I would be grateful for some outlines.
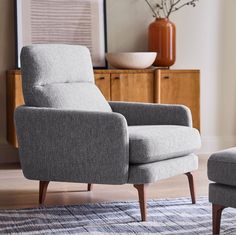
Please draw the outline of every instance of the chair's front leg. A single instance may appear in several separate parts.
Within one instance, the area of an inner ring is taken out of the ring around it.
[[[191,172],[189,172],[185,174],[188,178],[189,185],[190,191],[192,202],[192,204],[196,204],[196,198],[195,193],[194,180],[193,176]]]
[[[146,221],[147,217],[146,199],[146,190],[147,184],[134,184],[134,187],[138,190],[139,202],[140,206],[141,216],[142,221]]]
[[[49,181],[40,181],[39,184],[39,204],[44,204],[45,198],[46,198],[47,186],[48,188]]]
[[[212,224],[213,228],[213,235],[219,235],[220,233],[220,231],[221,217],[223,209],[225,209],[225,207],[220,205],[213,204],[212,206],[212,210],[213,226]]]

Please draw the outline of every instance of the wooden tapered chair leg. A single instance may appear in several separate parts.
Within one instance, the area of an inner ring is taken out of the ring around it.
[[[219,235],[220,233],[220,231],[221,217],[223,209],[225,209],[225,207],[220,205],[213,204],[212,207],[212,213],[213,225],[212,223],[213,229],[213,235]]]
[[[88,184],[87,191],[92,191],[93,189],[93,184]]]
[[[196,204],[196,198],[195,194],[194,179],[192,173],[189,172],[185,174],[188,178],[189,185],[190,191],[192,202],[192,204]]]
[[[146,189],[147,185],[145,184],[134,184],[134,187],[138,190],[139,202],[141,214],[141,217],[142,221],[146,221],[147,217],[146,199]]]
[[[47,186],[48,188],[49,181],[40,181],[39,184],[39,204],[44,204],[45,198],[46,198]]]

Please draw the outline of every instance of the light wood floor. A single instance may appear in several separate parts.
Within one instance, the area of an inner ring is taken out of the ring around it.
[[[123,201],[132,200],[137,200],[137,194],[136,189],[134,189],[132,185],[123,185],[119,186],[107,185],[94,185],[94,190],[91,192],[86,192],[87,184],[69,183],[61,183],[53,182],[49,184],[46,200],[46,205],[54,205],[77,204],[96,202]],[[7,165],[3,166],[0,166],[0,208],[21,208],[38,207],[38,182],[25,179],[19,166],[20,165]],[[170,179],[160,181],[148,187],[148,198],[153,199],[167,198],[189,196],[189,191],[187,178],[184,174]],[[208,182],[206,170],[208,156],[201,156],[199,160],[199,169],[194,174],[196,186],[196,191],[198,196],[206,196],[208,193]]]

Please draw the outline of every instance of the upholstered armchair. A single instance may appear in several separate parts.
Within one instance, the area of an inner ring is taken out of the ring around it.
[[[192,127],[191,113],[187,107],[179,105],[166,105],[118,102],[112,102],[108,103],[94,83],[93,69],[89,52],[87,48],[81,46],[63,45],[31,45],[23,48],[21,54],[23,89],[25,105],[18,108],[15,112],[15,118],[19,147],[19,152],[23,173],[26,178],[40,181],[39,199],[40,203],[44,202],[47,188],[49,181],[72,182],[87,183],[90,191],[92,184],[133,184],[138,191],[142,220],[146,221],[146,186],[159,180],[182,174],[187,174],[189,180],[192,202],[195,203],[192,171],[196,170],[198,166],[198,157],[192,153],[200,147],[200,139],[199,132]]]

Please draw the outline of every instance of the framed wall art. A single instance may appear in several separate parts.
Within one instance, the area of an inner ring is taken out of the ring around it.
[[[106,62],[105,58],[106,48],[106,4],[105,0],[16,0],[16,14],[17,50],[17,66],[20,67],[20,52],[23,46],[33,44],[50,43],[55,44],[60,43],[64,44],[83,45],[88,47],[91,53],[94,68],[106,68]]]

